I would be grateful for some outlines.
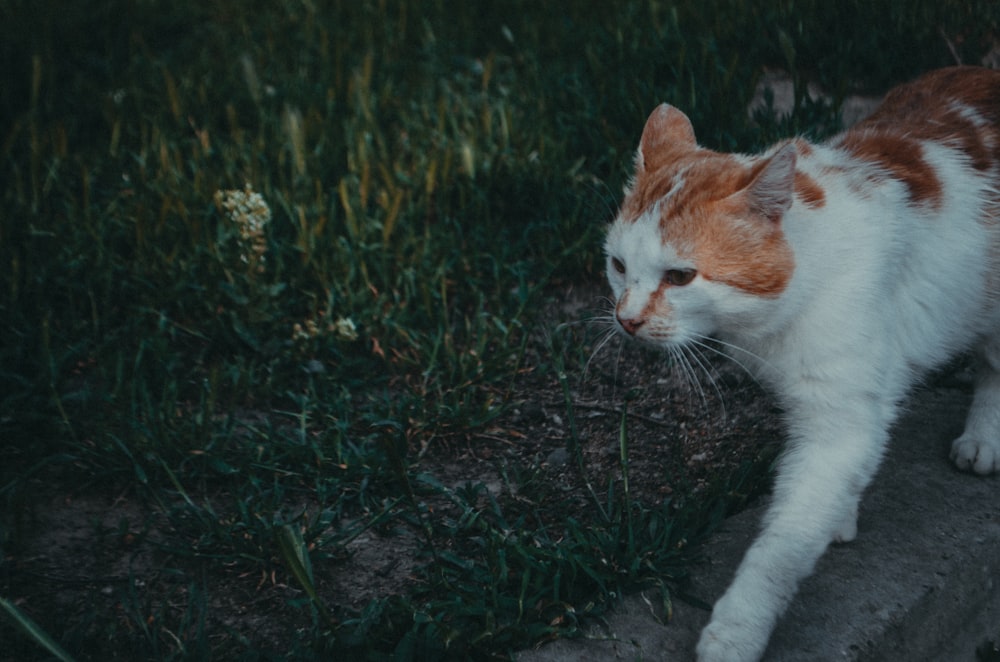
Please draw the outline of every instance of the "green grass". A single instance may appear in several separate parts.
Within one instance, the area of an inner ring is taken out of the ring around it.
[[[688,111],[704,145],[750,151],[789,133],[830,130],[839,100],[854,88],[879,89],[950,59],[944,33],[970,62],[997,33],[998,12],[993,2],[748,2],[737,0],[625,3],[279,1],[41,3],[10,0],[0,5],[0,64],[6,78],[0,105],[0,504],[0,544],[13,560],[29,531],[39,484],[130,493],[162,516],[162,523],[128,523],[132,529],[166,531],[158,544],[181,612],[125,590],[115,614],[94,613],[88,623],[37,624],[7,599],[8,637],[86,659],[107,659],[109,649],[143,658],[267,657],[245,634],[212,629],[211,577],[234,572],[276,573],[304,591],[294,609],[297,636],[282,651],[376,659],[500,656],[543,639],[574,634],[581,620],[629,586],[659,584],[667,605],[693,543],[728,505],[721,501],[690,507],[635,502],[620,481],[594,491],[590,516],[562,512],[530,466],[508,468],[522,500],[498,500],[482,486],[445,487],[421,461],[423,455],[486,426],[511,403],[520,370],[563,370],[578,379],[580,336],[546,357],[528,351],[549,325],[538,311],[570,284],[601,282],[600,232],[613,213],[645,116],[663,99]],[[349,541],[369,527],[416,531],[427,559],[412,592],[374,600],[360,612],[333,608],[316,589],[318,564],[336,563]],[[796,114],[782,121],[749,122],[745,109],[763,66],[790,67],[797,80],[817,79],[836,95],[833,107],[800,98]],[[250,185],[269,208],[270,221],[248,238],[216,195]],[[627,442],[622,433],[622,469],[628,471]],[[739,477],[720,477],[720,495]]]

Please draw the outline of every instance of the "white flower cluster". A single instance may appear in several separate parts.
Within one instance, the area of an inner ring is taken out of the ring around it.
[[[220,190],[215,193],[214,200],[217,205],[239,229],[242,247],[241,260],[259,272],[263,272],[267,246],[265,228],[272,218],[271,210],[261,195],[253,191],[252,187],[248,182],[242,190]]]
[[[354,341],[359,337],[355,323],[350,318],[340,317],[335,321],[323,324],[309,318],[302,323],[293,324],[292,341],[302,341],[312,339],[328,333],[335,335],[339,340]],[[324,313],[320,312],[320,318],[324,317]]]
[[[353,321],[349,318],[339,317],[333,325],[333,330],[340,339],[351,341],[356,340],[358,336],[356,327]]]

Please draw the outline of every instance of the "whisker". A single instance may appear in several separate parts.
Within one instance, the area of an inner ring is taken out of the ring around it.
[[[613,192],[605,181],[599,179],[595,181],[587,181],[588,187],[591,191],[596,199],[603,205],[608,218],[614,218],[616,214],[615,208],[617,205],[617,199]],[[593,200],[588,200],[588,206],[597,207],[593,204]]]
[[[588,377],[591,365],[601,352],[617,337],[620,341],[614,371],[614,379],[617,384],[617,375],[623,349],[624,340],[618,332],[613,313],[614,301],[606,296],[601,296],[599,308],[604,308],[604,312],[599,312],[588,317],[574,321],[561,323],[555,327],[559,330],[582,326],[597,328],[599,333],[596,343],[585,363],[582,370],[581,379],[585,381]]]
[[[701,346],[708,348],[713,343],[736,351],[755,359],[765,365],[768,365],[768,361],[762,357],[745,348],[739,346],[719,339],[714,337],[702,335],[696,335],[696,338],[706,342]],[[719,350],[712,348],[717,353]]]
[[[611,341],[617,337],[621,338],[614,329],[610,327],[604,334],[597,343],[590,356],[586,362],[583,369],[583,379],[585,379],[589,373],[590,365],[596,357]]]
[[[749,351],[732,344],[712,338],[701,336],[701,340],[691,340],[690,344],[700,347],[728,360],[741,368],[754,382],[759,384],[756,374],[751,368],[728,352],[719,349],[709,344],[714,342],[734,350],[742,352],[759,361],[766,366],[770,364],[761,357]]]
[[[719,399],[722,411],[722,417],[723,421],[728,419],[725,398],[718,384],[718,380],[715,377],[718,373],[704,355],[700,351],[697,344],[693,344],[685,348],[690,354],[691,358],[700,366]]]
[[[617,356],[615,361],[613,375],[613,381],[612,400],[616,399],[617,391],[619,370],[624,352],[625,344],[626,344],[623,337],[622,340],[619,344]]]
[[[682,347],[669,347],[670,356],[674,359],[674,363],[679,366],[681,371],[689,385],[696,389],[698,393],[703,406],[707,406],[707,399],[703,388],[701,382]]]
[[[613,317],[608,314],[599,314],[577,320],[562,322],[554,327],[558,330],[562,330],[566,328],[584,325],[588,325],[605,324],[609,325],[613,324]]]

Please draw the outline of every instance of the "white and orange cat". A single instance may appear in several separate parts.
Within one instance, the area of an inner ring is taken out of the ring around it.
[[[967,349],[976,349],[979,360],[976,390],[964,433],[950,446],[956,467],[983,475],[1000,470],[1000,72],[971,67],[938,70],[890,92],[878,110],[865,121],[819,145],[795,138],[756,156],[718,153],[698,146],[691,123],[682,112],[664,103],[648,117],[636,157],[634,178],[606,237],[607,273],[615,297],[615,322],[623,333],[673,352],[713,338],[775,392],[786,413],[789,438],[776,475],[773,498],[759,537],[748,550],[729,588],[716,604],[696,649],[700,662],[736,662],[760,659],[777,620],[830,542],[854,539],[859,499],[878,468],[898,406],[917,377]]]

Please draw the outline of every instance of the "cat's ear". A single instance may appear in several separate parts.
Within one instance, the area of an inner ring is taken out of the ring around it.
[[[774,222],[778,222],[791,206],[794,198],[794,184],[796,159],[797,155],[794,143],[788,143],[769,158],[745,190],[749,206],[754,212],[763,216]]]
[[[688,118],[683,112],[664,102],[652,112],[645,125],[636,157],[636,172],[651,171],[663,164],[665,153],[674,150],[691,150],[697,147],[693,126]]]

